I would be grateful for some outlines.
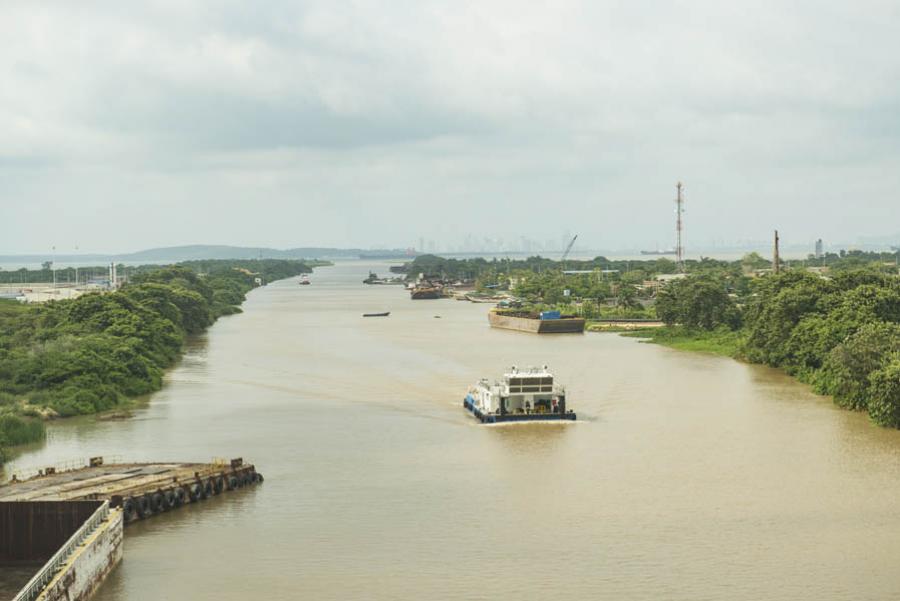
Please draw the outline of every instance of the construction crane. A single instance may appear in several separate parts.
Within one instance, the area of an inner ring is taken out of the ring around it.
[[[561,263],[564,263],[572,249],[576,240],[577,240],[578,235],[575,235],[569,243],[566,248],[561,258]]]

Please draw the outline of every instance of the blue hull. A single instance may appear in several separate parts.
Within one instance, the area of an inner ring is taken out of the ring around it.
[[[464,400],[463,406],[483,423],[497,423],[520,422],[543,421],[576,421],[576,415],[573,411],[564,414],[556,413],[534,414],[509,414],[503,415],[485,414],[475,407],[471,397],[467,396]]]

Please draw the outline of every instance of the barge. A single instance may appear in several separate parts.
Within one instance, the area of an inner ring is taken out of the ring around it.
[[[492,309],[488,314],[488,319],[491,327],[543,334],[550,333],[583,333],[585,328],[585,319],[576,316],[562,315],[557,311],[532,312],[518,309]]]
[[[545,365],[541,368],[530,368],[520,372],[514,365],[501,381],[492,383],[484,378],[469,390],[463,402],[463,407],[482,423],[526,422],[535,421],[576,421],[576,415],[572,410],[567,408],[565,388],[554,383],[554,378]]]
[[[242,458],[206,463],[105,463],[102,457],[93,457],[86,466],[63,471],[50,466],[23,480],[16,473],[6,485],[0,485],[0,502],[106,500],[111,508],[121,507],[126,524],[241,488],[263,482],[263,478],[253,465],[244,462]]]
[[[443,290],[441,287],[433,285],[418,285],[410,291],[410,296],[412,300],[431,299],[438,299],[443,297]]]

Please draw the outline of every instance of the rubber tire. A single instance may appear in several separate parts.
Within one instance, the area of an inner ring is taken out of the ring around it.
[[[145,518],[153,515],[153,507],[152,500],[149,494],[145,494],[138,499],[138,512],[141,518]]]
[[[187,495],[183,487],[179,487],[174,489],[173,493],[174,495],[175,507],[179,507],[183,505],[186,501]]]
[[[138,510],[138,504],[137,500],[132,497],[129,497],[124,500],[122,505],[124,517],[126,521],[131,521],[140,517]]]
[[[162,493],[158,492],[152,495],[151,500],[153,509],[155,513],[160,513],[164,512],[167,508],[167,504],[165,498]]]
[[[189,497],[192,502],[197,502],[205,498],[203,483],[195,483],[191,485],[190,490]]]

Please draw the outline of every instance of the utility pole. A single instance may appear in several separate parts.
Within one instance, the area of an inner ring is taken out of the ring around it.
[[[774,237],[773,270],[775,274],[780,273],[780,267],[779,240],[779,235],[776,229],[774,233]]]
[[[683,195],[683,184],[679,181],[676,185],[677,194],[676,201],[676,261],[679,273],[685,273],[683,237],[683,220],[682,216],[684,208],[683,207],[684,202]]]

